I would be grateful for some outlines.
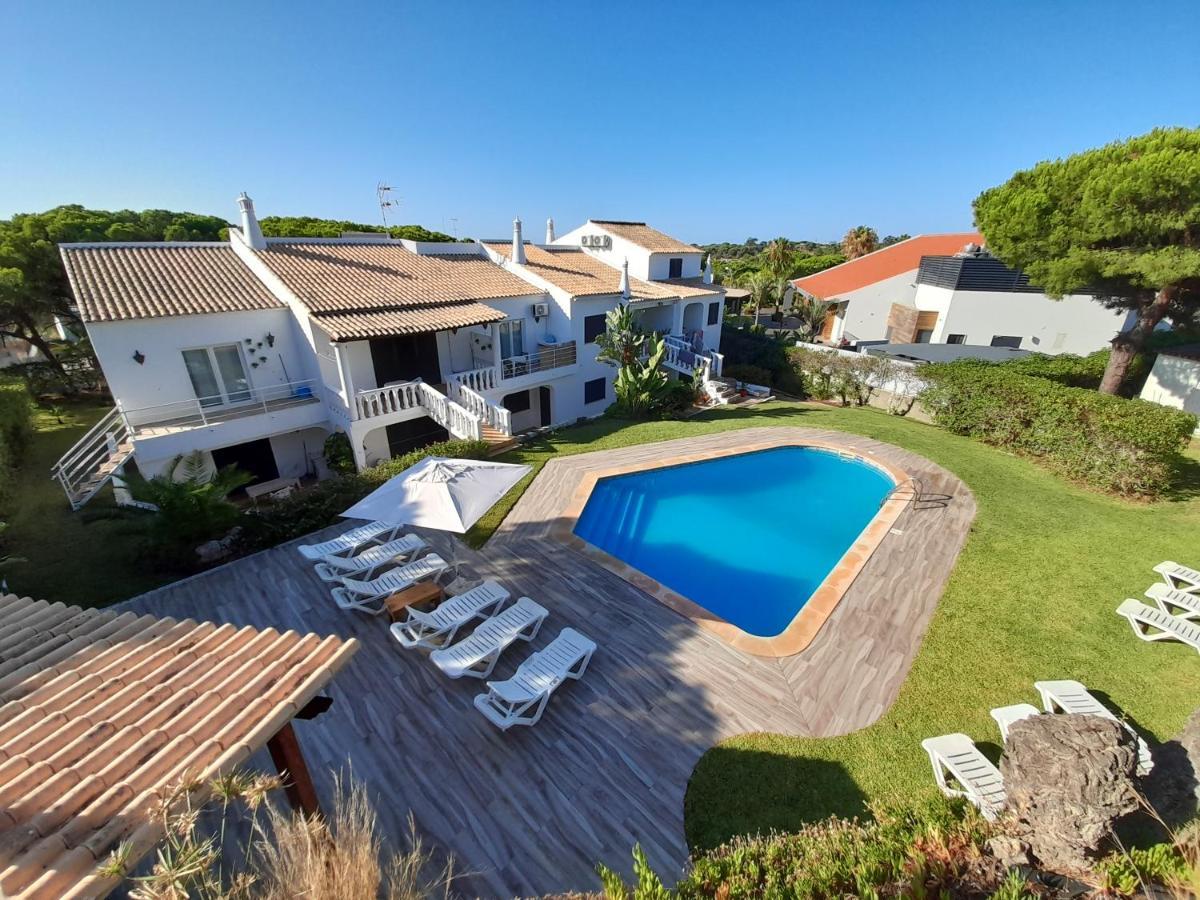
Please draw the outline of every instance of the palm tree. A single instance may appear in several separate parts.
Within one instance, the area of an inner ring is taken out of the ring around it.
[[[864,225],[860,225],[849,230],[842,241],[842,253],[848,260],[857,258],[872,252],[878,247],[878,236],[874,229]]]
[[[789,274],[794,258],[794,254],[789,243],[786,238],[780,237],[768,243],[763,255],[767,270],[777,278],[782,278]]]
[[[829,304],[810,296],[797,292],[793,300],[792,314],[798,321],[796,332],[800,339],[808,343],[812,343],[822,330],[829,308]]]
[[[765,301],[770,301],[774,296],[776,281],[767,273],[763,271],[756,271],[748,275],[741,285],[750,292],[755,308],[754,326],[758,327],[760,311]]]

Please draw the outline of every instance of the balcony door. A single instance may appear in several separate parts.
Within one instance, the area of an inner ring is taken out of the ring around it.
[[[369,344],[377,387],[382,387],[395,382],[411,381],[419,378],[430,384],[439,384],[442,380],[436,333],[427,332],[370,340]]]
[[[240,404],[252,399],[249,382],[239,344],[228,344],[211,347],[192,349],[181,351],[196,398],[204,408]]]

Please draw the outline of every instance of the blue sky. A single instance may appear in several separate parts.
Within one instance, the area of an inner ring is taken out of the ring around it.
[[[1168,124],[1195,125],[1200,117],[1199,9],[1194,2],[1140,4],[1099,0],[989,3],[625,3],[618,0],[322,4],[302,2],[104,3],[0,2],[5,27],[0,43],[0,216],[72,202],[103,208],[173,208],[235,217],[235,194],[245,189],[261,213],[379,221],[374,188],[381,178],[395,187],[399,220],[477,236],[503,236],[518,213],[539,237],[547,214],[564,230],[588,218],[638,218],[692,242],[794,237],[832,240],[860,222],[886,233],[947,231],[970,226],[970,199],[1021,167]]]

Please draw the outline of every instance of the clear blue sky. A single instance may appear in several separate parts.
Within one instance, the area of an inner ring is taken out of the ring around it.
[[[322,4],[303,2],[0,2],[0,216],[73,202],[95,207],[186,209],[234,218],[237,191],[249,191],[262,215],[287,213],[378,222],[374,188],[380,178],[391,182],[401,203],[398,220],[478,236],[504,235],[518,213],[538,238],[547,214],[564,230],[588,218],[642,218],[684,239],[701,242],[777,236],[830,239],[863,222],[883,233],[945,231],[970,226],[970,199],[1021,167],[1168,124],[1196,124],[1200,116],[1200,9],[1195,2],[1072,0],[1050,2],[663,3],[610,0]]]

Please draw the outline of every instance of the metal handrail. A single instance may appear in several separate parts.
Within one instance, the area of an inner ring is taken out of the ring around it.
[[[198,419],[202,425],[223,421],[231,416],[235,417],[256,406],[261,408],[264,413],[270,411],[268,403],[289,400],[304,402],[320,400],[315,390],[317,382],[314,378],[262,387],[250,387],[245,390],[180,400],[134,408],[124,408],[123,414],[132,431],[157,424],[166,423],[176,424],[179,420]],[[244,399],[236,399],[242,394],[246,395]]]
[[[119,403],[89,429],[54,465],[51,470],[52,476],[69,464],[86,449],[87,443],[94,437],[106,432],[122,417]]]
[[[576,343],[572,341],[551,348],[538,350],[531,353],[511,357],[501,360],[501,378],[508,379],[571,365],[577,363]]]

